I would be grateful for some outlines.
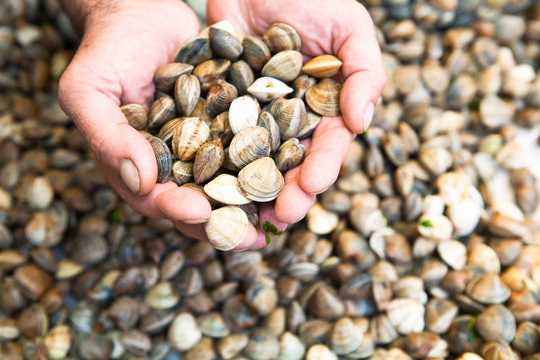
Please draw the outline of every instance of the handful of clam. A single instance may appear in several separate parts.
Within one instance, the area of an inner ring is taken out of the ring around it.
[[[230,250],[240,244],[245,236],[250,222],[257,226],[258,219],[253,202],[266,202],[274,200],[278,196],[284,185],[283,173],[301,164],[307,152],[300,140],[311,136],[323,116],[336,116],[340,114],[339,103],[341,84],[331,78],[340,71],[342,63],[333,55],[321,55],[303,65],[300,35],[288,24],[273,24],[262,37],[252,36],[241,37],[230,23],[222,22],[212,26],[180,47],[173,63],[161,66],[154,75],[156,90],[155,99],[148,114],[141,104],[127,104],[121,108],[131,126],[141,131],[151,144],[158,164],[158,182],[166,182],[169,178],[181,186],[189,186],[205,194],[214,208],[205,228],[208,238],[217,249]]]

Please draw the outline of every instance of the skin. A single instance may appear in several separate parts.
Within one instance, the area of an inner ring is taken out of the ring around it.
[[[156,184],[157,166],[152,149],[143,136],[129,126],[119,108],[121,104],[132,103],[151,104],[154,90],[151,78],[158,67],[173,60],[176,50],[183,42],[199,33],[199,24],[195,15],[183,2],[176,0],[138,0],[120,1],[90,0],[66,1],[64,5],[84,34],[76,55],[60,80],[59,101],[65,112],[73,119],[92,149],[104,177],[126,202],[136,211],[146,216],[168,218],[182,231],[190,236],[206,240],[203,224],[210,217],[211,207],[207,200],[194,190],[177,187],[174,183]],[[342,75],[345,80],[341,96],[342,117],[324,117],[310,141],[306,141],[308,152],[305,162],[285,175],[285,186],[275,202],[259,205],[260,223],[272,222],[281,230],[290,224],[302,219],[315,201],[315,196],[328,188],[337,178],[340,166],[356,133],[363,132],[370,123],[364,123],[364,112],[369,103],[376,103],[386,81],[372,22],[366,10],[354,0],[341,0],[333,2],[322,0],[298,1],[208,0],[208,24],[227,19],[235,25],[243,35],[262,35],[272,23],[281,22],[292,25],[299,33],[303,41],[301,50],[305,58],[331,52],[343,61]],[[262,247],[267,243],[263,232],[250,225],[246,239],[235,250]],[[127,159],[131,160],[136,168],[138,191],[134,194],[121,178],[121,166]]]

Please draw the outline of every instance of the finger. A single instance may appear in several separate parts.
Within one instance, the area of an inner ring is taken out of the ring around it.
[[[277,221],[288,224],[296,223],[302,219],[310,208],[313,206],[316,197],[303,191],[299,184],[300,166],[287,172],[285,176],[285,185],[276,200],[275,207],[275,216]]]
[[[302,190],[309,194],[318,194],[324,191],[336,181],[342,161],[343,161],[354,138],[354,134],[348,129],[340,118],[332,117],[324,117],[321,121],[314,133],[308,153],[300,169],[299,185]]]
[[[206,222],[209,218],[212,210],[210,204],[204,196],[198,192],[192,189],[181,187],[176,187],[164,192],[163,192],[156,197],[156,205],[166,217],[176,221],[181,221],[190,224],[197,224]]]
[[[258,230],[257,239],[251,247],[253,249],[259,249],[267,245],[267,240],[266,235],[270,236],[270,241],[277,236],[271,233],[269,234],[265,233],[264,228],[264,223],[269,222],[274,225],[275,225],[278,231],[284,231],[287,227],[288,224],[281,222],[276,218],[274,210],[275,202],[270,202],[268,203],[263,203],[259,205],[259,219],[260,227]]]

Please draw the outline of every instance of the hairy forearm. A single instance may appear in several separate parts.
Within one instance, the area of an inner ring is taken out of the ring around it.
[[[74,26],[80,35],[82,35],[90,19],[98,19],[100,17],[110,13],[116,11],[119,6],[119,0],[59,0],[68,15],[71,19]]]

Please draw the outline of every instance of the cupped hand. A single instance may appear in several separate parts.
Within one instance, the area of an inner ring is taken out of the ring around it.
[[[279,227],[296,222],[303,218],[315,201],[315,195],[325,191],[337,178],[340,166],[356,134],[365,131],[371,122],[375,105],[386,83],[386,78],[382,63],[380,51],[372,21],[366,9],[355,0],[301,0],[297,1],[283,0],[266,1],[252,0],[207,0],[207,18],[209,25],[227,19],[244,35],[262,35],[274,23],[285,23],[294,27],[301,37],[302,43],[301,51],[306,59],[325,54],[335,54],[343,63],[341,74],[344,80],[340,101],[342,117],[324,117],[314,133],[303,165],[289,171],[285,177],[285,186],[276,200],[274,207],[266,206],[261,209],[261,217],[279,223]]]

